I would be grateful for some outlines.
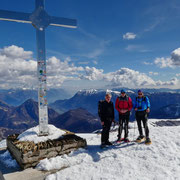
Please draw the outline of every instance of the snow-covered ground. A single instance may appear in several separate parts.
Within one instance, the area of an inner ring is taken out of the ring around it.
[[[59,169],[63,169],[55,174],[49,175],[46,180],[72,180],[76,179],[81,180],[118,180],[120,179],[127,180],[180,180],[180,126],[172,127],[156,127],[149,125],[150,129],[150,134],[152,141],[152,145],[139,144],[131,142],[132,143],[126,143],[108,148],[109,149],[102,150],[99,148],[100,142],[100,135],[94,134],[78,134],[82,137],[87,139],[88,147],[86,150],[80,150],[64,156],[60,157],[52,158],[49,160],[46,159],[41,161],[37,168],[46,170]],[[138,134],[137,128],[134,135],[134,129],[130,129],[130,133],[129,138],[132,140],[139,135]],[[113,141],[117,139],[117,132],[112,132],[110,135],[110,140]],[[158,120],[149,120],[149,122],[153,122]],[[132,128],[135,125],[131,125]]]
[[[45,159],[40,162],[36,168],[40,170],[51,170],[56,169],[60,170],[56,173],[48,176],[47,175],[46,180],[98,180],[144,180],[180,180],[180,126],[159,127],[155,127],[149,124],[150,132],[150,136],[152,140],[152,144],[150,145],[140,144],[132,142],[128,143],[123,143],[119,145],[113,146],[103,150],[99,148],[100,142],[100,135],[96,134],[77,134],[82,137],[86,138],[88,146],[87,149],[81,149],[70,154],[49,159]],[[137,127],[134,131],[134,123],[131,123],[131,127],[129,136],[130,140],[134,140],[138,135]],[[111,142],[117,140],[117,132],[111,132],[110,137]],[[159,120],[150,119],[149,122],[154,122]]]

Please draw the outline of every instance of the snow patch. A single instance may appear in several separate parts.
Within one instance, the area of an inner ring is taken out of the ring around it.
[[[66,133],[66,132],[58,128],[57,129],[54,125],[50,125],[49,123],[48,127],[49,131],[49,135],[47,136],[38,136],[39,132],[39,126],[34,127],[27,130],[18,136],[19,141],[31,141],[35,143],[35,144],[40,142],[44,142],[48,140],[51,140],[56,139],[60,137]]]
[[[0,149],[3,149],[7,147],[6,140],[2,140],[1,142],[0,140]]]
[[[54,170],[58,170],[69,167],[75,165],[80,164],[85,160],[87,159],[88,153],[83,149],[79,149],[79,150],[72,152],[68,155],[59,156],[48,159],[47,158],[40,161],[40,162],[36,167],[36,169],[41,170],[47,171]]]

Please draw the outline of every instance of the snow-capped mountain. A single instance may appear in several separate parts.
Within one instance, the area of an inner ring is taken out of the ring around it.
[[[55,103],[50,104],[50,108],[51,107],[57,111],[62,110],[65,112],[68,110],[73,109],[79,108],[83,108],[87,110],[92,113],[92,114],[97,115],[97,110],[98,102],[99,100],[103,100],[105,96],[106,92],[111,92],[112,96],[112,100],[115,102],[116,97],[121,93],[117,91],[106,90],[108,91],[100,90],[85,90],[83,91],[78,91],[72,98],[65,100],[60,100],[53,102]]]
[[[85,91],[80,91],[75,94],[72,98],[65,100],[60,100],[56,101],[49,106],[59,112],[60,110],[65,112],[71,109],[75,109],[81,107],[87,110],[93,114],[97,116],[98,105],[98,101],[104,99],[106,92],[111,92],[112,96],[112,100],[114,104],[117,97],[119,96],[120,92],[116,90],[117,91],[107,90],[108,91],[100,90],[83,90]],[[154,92],[148,93],[150,92],[144,92],[145,95],[149,97],[151,105],[151,110],[150,117],[153,118],[167,118],[167,117],[166,113],[163,113],[161,109],[162,108],[166,106],[166,107],[174,105],[179,106],[180,104],[180,93],[170,92]],[[126,90],[127,93],[131,98],[134,102],[136,95],[137,97],[137,92],[133,90]],[[180,114],[176,113],[171,113],[171,118],[179,118]],[[131,116],[131,119],[134,119],[134,116]],[[117,116],[117,111],[116,113],[116,118]],[[167,111],[167,113],[169,112],[171,111]]]

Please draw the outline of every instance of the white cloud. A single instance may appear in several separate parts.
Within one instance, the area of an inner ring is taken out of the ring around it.
[[[149,75],[153,75],[156,76],[160,73],[156,72],[151,72],[150,70]]]
[[[158,81],[155,83],[159,86],[175,86],[179,84],[180,83],[178,79],[177,78],[173,78],[169,81],[164,82],[160,81]]]
[[[12,45],[13,46],[5,47],[6,48],[0,50],[0,78],[1,76],[0,83],[0,87],[5,88],[12,88],[23,87],[24,84],[27,84],[29,86],[34,83],[34,79],[36,78],[37,62],[33,60],[31,60],[32,52],[30,51],[24,51],[24,49],[23,48]]]
[[[180,73],[179,73],[175,75],[178,77],[180,77]]]
[[[143,64],[148,65],[153,65],[153,63],[151,62],[144,61]]]
[[[168,86],[178,85],[179,81],[177,78],[173,78],[172,80],[164,82],[162,81],[155,81],[150,77],[144,73],[127,68],[122,68],[114,72],[104,73],[104,69],[99,69],[92,67],[87,66],[84,68],[81,66],[77,66],[72,63],[70,58],[68,58],[63,61],[54,57],[52,57],[47,60],[47,85],[50,87],[60,87],[65,81],[72,80],[78,80],[83,79],[93,81],[101,81],[113,86],[123,86],[132,88],[139,87],[145,87]],[[22,48],[17,46],[11,46],[0,49],[0,88],[26,88],[37,87],[37,61],[32,59],[32,51],[26,51]],[[157,75],[157,72],[149,72],[150,75]],[[179,74],[176,75],[178,78]],[[162,64],[161,66],[166,66]]]
[[[30,51],[23,51],[25,50],[21,47],[15,46],[16,45],[12,45],[8,47],[3,48],[5,49],[0,49],[0,53],[3,57],[3,55],[6,56],[14,58],[30,59],[32,55],[32,52]]]
[[[123,35],[123,39],[131,40],[136,38],[136,34],[129,32],[127,32],[127,33]]]
[[[149,77],[145,74],[128,68],[121,68],[120,70],[113,72],[109,73],[105,76],[105,80],[106,79],[111,82],[114,86],[134,87],[148,86],[155,85],[155,84],[154,80]]]
[[[141,45],[128,45],[125,49],[125,50],[130,51],[136,51],[142,53],[150,52],[152,51],[147,49]]]
[[[100,70],[95,68],[86,67],[86,73],[85,75],[81,75],[81,79],[92,80],[99,80],[104,81],[109,83],[113,86],[120,87],[127,87],[131,88],[144,87],[150,87],[169,86],[173,86],[178,84],[179,82],[177,78],[171,79],[173,80],[162,82],[164,81],[155,81],[150,77],[144,73],[139,73],[141,72],[137,71],[127,68],[122,68],[115,72],[103,73],[103,71],[101,68]],[[159,73],[154,72],[153,75],[157,75]]]
[[[173,68],[173,66],[174,68],[173,63],[171,58],[165,58],[161,57],[163,58],[156,58],[154,62],[154,64],[161,68],[164,68],[168,67]]]
[[[154,60],[154,64],[155,64],[161,68],[165,68],[167,67],[174,68],[178,66],[180,66],[180,48],[175,49],[171,54],[171,57],[166,58],[162,57],[161,58],[157,58]]]
[[[38,86],[37,85],[37,61],[35,60],[31,60],[32,56],[33,53],[30,51],[26,51],[22,48],[17,46],[12,46],[6,47],[0,50],[0,88],[20,88],[24,87],[29,88]],[[47,85],[51,87],[60,87],[65,80],[79,79],[79,72],[80,72],[84,71],[83,67],[79,66],[76,66],[72,63],[70,63],[70,59],[68,58],[64,61],[59,60],[55,57],[52,57],[47,60]]]
[[[97,69],[94,67],[90,67],[86,66],[85,69],[85,75],[80,75],[81,80],[82,79],[91,80],[102,80],[104,75],[103,74],[103,70],[101,69]]]

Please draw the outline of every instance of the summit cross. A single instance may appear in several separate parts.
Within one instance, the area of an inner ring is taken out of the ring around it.
[[[36,29],[36,33],[37,53],[37,64],[38,86],[38,98],[39,120],[39,135],[48,135],[48,107],[46,94],[47,92],[46,85],[47,87],[46,80],[46,59],[45,38],[45,30],[49,25],[53,26],[57,26],[71,28],[76,28],[77,26],[77,22],[75,19],[71,19],[59,17],[49,16],[45,10],[44,5],[44,0],[35,0],[35,10],[31,13],[16,12],[14,11],[0,10],[0,20],[8,21],[12,21],[32,24]]]

